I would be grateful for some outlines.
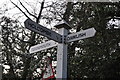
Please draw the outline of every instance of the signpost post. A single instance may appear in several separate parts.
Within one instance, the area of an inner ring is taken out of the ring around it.
[[[70,25],[65,22],[66,21],[61,21],[60,23],[55,26],[55,27],[59,29],[58,31],[62,36],[62,43],[58,43],[57,54],[57,64],[56,77],[57,80],[64,80],[62,79],[67,80],[67,46],[69,46],[65,43],[65,39],[68,34],[68,29],[71,29]]]
[[[87,29],[76,33],[70,34],[68,36],[68,30],[71,29],[69,24],[68,24],[65,22],[60,23],[54,27],[58,28],[58,33],[55,32],[42,26],[43,25],[40,25],[29,19],[28,18],[25,22],[25,24],[26,28],[27,28],[35,32],[47,37],[47,38],[52,39],[52,40],[48,41],[44,43],[33,46],[30,49],[30,53],[38,52],[39,51],[50,48],[55,46],[59,47],[57,49],[57,66],[56,75],[56,79],[63,80],[67,80],[67,43],[74,41],[75,41],[87,38],[92,37],[95,35],[96,31],[94,28]],[[56,43],[57,42],[58,42],[58,44]],[[54,42],[55,41],[57,41],[56,42]],[[54,41],[53,40],[52,42],[53,39]]]
[[[65,39],[64,39],[67,34],[68,34],[68,30],[64,28],[60,28],[59,31],[60,34],[63,35],[62,41],[63,42],[58,44],[57,53],[57,66],[56,77],[58,80],[67,79],[67,44],[64,43]]]

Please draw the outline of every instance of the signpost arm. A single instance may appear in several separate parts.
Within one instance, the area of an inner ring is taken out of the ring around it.
[[[59,31],[60,34],[63,35],[62,41],[63,42],[58,44],[57,55],[57,65],[56,78],[60,80],[62,80],[65,79],[63,80],[67,79],[67,44],[64,43],[64,38],[65,40],[64,36],[68,34],[68,30],[64,28],[60,28]]]

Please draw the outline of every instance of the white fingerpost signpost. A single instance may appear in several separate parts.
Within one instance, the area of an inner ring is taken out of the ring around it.
[[[67,22],[63,21],[56,25],[55,27],[58,28],[58,33],[55,32],[41,25],[36,23],[33,21],[29,19],[28,19],[23,23],[25,23],[25,27],[31,30],[32,31],[33,31],[50,39],[51,39],[51,40],[44,43],[39,44],[31,47],[29,51],[31,53],[33,53],[43,50],[57,46],[57,64],[56,75],[56,79],[61,80],[67,80],[67,45],[70,41],[71,42],[87,38],[92,37],[95,35],[96,31],[94,28],[91,28],[77,32],[78,33],[69,34],[68,36],[69,29],[71,29],[70,25]]]

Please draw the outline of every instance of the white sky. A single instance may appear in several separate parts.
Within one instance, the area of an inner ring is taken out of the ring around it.
[[[24,24],[25,19],[26,21],[26,17],[20,12],[18,8],[14,8],[14,6],[10,1],[10,0],[1,0],[0,3],[0,13],[5,13],[3,11],[6,9],[10,10],[8,11],[3,15],[13,18],[12,19],[14,18],[15,20],[17,17],[22,24],[23,26]],[[29,11],[33,10],[32,11],[34,10],[32,8],[37,7],[36,10],[38,14],[40,9],[40,5],[39,3],[36,7],[34,4],[35,4],[39,1],[40,2],[41,1],[42,3],[43,0],[20,0],[22,2],[26,1],[27,2],[28,2],[33,5],[32,7],[31,9],[31,7],[27,5],[25,6]],[[52,25],[55,25],[55,23],[51,24],[51,25],[46,25],[43,20],[39,21],[42,22],[39,24],[49,27],[47,28],[52,27],[54,26],[50,26]],[[23,10],[25,9],[21,6],[18,5],[20,5],[19,0],[12,0],[15,4],[16,4]],[[57,0],[45,0],[45,2],[48,2],[55,1]],[[19,16],[23,16],[20,18],[18,18]],[[4,4],[8,3],[7,4],[7,5]],[[2,16],[1,14],[0,17]],[[1,8],[2,6],[2,10]],[[24,6],[24,3],[23,4]]]

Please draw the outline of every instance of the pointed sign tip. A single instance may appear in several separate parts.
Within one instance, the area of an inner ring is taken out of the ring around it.
[[[96,32],[95,28],[94,27],[92,28],[93,30],[94,35]]]

